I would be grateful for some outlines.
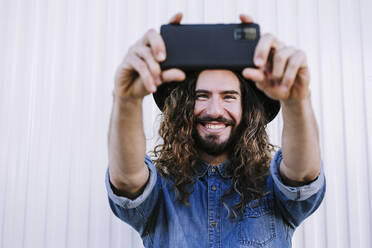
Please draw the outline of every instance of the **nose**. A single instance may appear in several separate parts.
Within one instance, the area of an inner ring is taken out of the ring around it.
[[[223,116],[223,112],[224,110],[222,105],[219,99],[217,98],[212,98],[210,102],[209,100],[207,107],[206,108],[206,114],[212,117],[216,118],[222,116]]]

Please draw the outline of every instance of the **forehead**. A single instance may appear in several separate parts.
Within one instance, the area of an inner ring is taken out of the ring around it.
[[[233,90],[239,92],[240,95],[240,82],[238,78],[232,71],[226,70],[205,70],[200,73],[196,83],[196,90],[202,90],[200,89],[211,91],[229,91]]]

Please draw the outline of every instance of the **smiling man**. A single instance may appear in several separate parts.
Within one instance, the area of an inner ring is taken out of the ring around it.
[[[186,74],[178,69],[161,70],[159,65],[166,57],[164,43],[158,32],[150,29],[129,51],[116,73],[113,107],[109,132],[109,168],[106,175],[106,184],[111,208],[115,215],[138,231],[146,247],[291,247],[291,240],[296,227],[319,207],[325,192],[325,179],[321,164],[318,131],[310,100],[309,75],[304,53],[292,47],[288,47],[269,34],[262,36],[256,48],[254,60],[257,68],[247,68],[241,72],[225,70],[204,70]],[[142,120],[142,99],[150,93],[154,93],[154,99],[164,115],[159,130],[163,143],[155,147],[153,160],[145,154],[145,139]],[[274,146],[270,144],[265,128],[282,106],[283,124],[282,146],[273,157]],[[177,14],[170,22],[177,23],[181,22],[182,14]],[[240,15],[241,22],[253,22],[248,16]]]
[[[233,142],[237,127],[241,120],[242,114],[240,83],[236,75],[230,71],[212,70],[208,70],[200,73],[196,86],[195,93],[195,101],[194,114],[197,123],[196,126],[195,139],[197,148],[201,151],[201,156],[213,155],[212,157],[203,159],[207,161],[213,159],[216,161],[227,161],[228,157],[226,153],[227,149]]]

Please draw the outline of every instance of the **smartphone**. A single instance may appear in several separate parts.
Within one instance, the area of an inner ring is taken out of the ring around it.
[[[239,24],[187,24],[183,25],[177,24],[169,24],[161,26],[160,33],[165,43],[167,56],[165,61],[161,65],[161,69],[178,68],[187,71],[192,71],[206,69],[227,69],[236,71],[240,71],[247,67],[255,67],[253,61],[254,52],[260,36],[260,32],[259,25],[254,23],[241,23]]]

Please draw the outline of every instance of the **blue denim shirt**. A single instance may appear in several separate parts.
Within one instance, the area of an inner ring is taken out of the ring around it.
[[[326,187],[323,169],[317,179],[310,184],[299,187],[291,187],[284,185],[279,175],[279,167],[282,157],[280,149],[271,162],[270,175],[267,180],[267,188],[269,192],[262,200],[258,207],[253,208],[252,203],[248,203],[241,220],[232,220],[227,218],[228,212],[221,202],[221,196],[230,188],[231,178],[226,172],[229,162],[214,166],[202,162],[197,165],[198,179],[194,186],[194,192],[189,196],[190,207],[175,201],[175,193],[170,182],[166,181],[157,172],[154,164],[147,155],[145,161],[150,171],[150,178],[142,194],[135,199],[129,199],[114,194],[109,179],[109,172],[106,173],[106,185],[111,209],[116,216],[133,227],[140,235],[145,247],[203,247],[282,247],[291,247],[291,240],[295,229],[301,222],[318,208],[324,196]],[[229,198],[224,199],[230,207],[239,200],[237,193],[235,199]]]

